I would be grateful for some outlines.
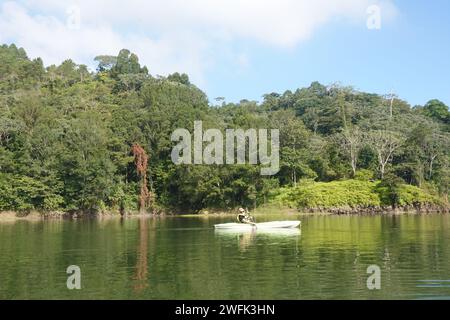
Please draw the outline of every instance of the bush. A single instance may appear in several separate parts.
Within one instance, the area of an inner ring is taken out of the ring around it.
[[[285,189],[283,193],[276,198],[288,204],[294,204],[299,208],[328,208],[337,207],[378,206],[381,204],[378,194],[374,192],[376,184],[372,182],[367,182],[356,180],[347,180],[343,181],[336,181],[327,183],[323,182],[313,183],[309,183],[301,185],[296,188]]]
[[[378,184],[376,190],[380,196],[381,202],[384,204],[394,206],[398,205],[400,202],[400,186],[404,184],[403,180],[395,175],[391,174],[387,174],[383,180]]]
[[[55,193],[46,185],[30,177],[7,174],[0,174],[0,210],[28,211],[33,209],[38,210],[56,210],[60,208],[63,203],[63,199],[60,195]]]
[[[432,204],[439,205],[443,204],[439,197],[432,194],[428,193],[421,189],[413,185],[401,184],[393,186],[387,186],[381,183],[377,188],[377,192],[379,193],[383,203],[387,205],[397,206],[416,205]]]
[[[364,181],[369,181],[373,179],[374,179],[374,172],[370,170],[366,169],[362,169],[357,171],[354,178],[357,180]]]
[[[356,180],[343,180],[345,181],[321,182],[308,182],[301,184],[295,188],[281,188],[274,192],[270,202],[274,204],[300,208],[342,208],[374,207],[392,205],[399,206],[425,204],[442,204],[441,200],[437,197],[417,187],[403,183],[399,180],[386,180],[382,182],[376,181],[375,182]]]

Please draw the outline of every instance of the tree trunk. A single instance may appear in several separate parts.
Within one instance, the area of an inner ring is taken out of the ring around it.
[[[384,177],[385,169],[385,165],[386,164],[382,163],[380,165],[380,171],[381,179],[385,178]]]
[[[356,158],[354,154],[352,154],[351,159],[351,168],[352,166],[353,177],[357,176],[356,175],[357,165],[356,161],[357,162]]]
[[[434,161],[437,156],[432,156],[430,160],[429,171],[429,178],[431,181],[432,175],[433,165]]]

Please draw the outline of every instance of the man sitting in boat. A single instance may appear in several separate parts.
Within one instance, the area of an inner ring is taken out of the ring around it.
[[[253,217],[249,214],[248,210],[244,210],[243,208],[239,208],[238,210],[239,212],[237,218],[240,223],[246,223],[251,224],[255,222],[254,217]]]

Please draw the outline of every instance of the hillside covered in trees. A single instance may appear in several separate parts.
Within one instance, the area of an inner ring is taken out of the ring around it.
[[[195,212],[208,208],[225,210],[241,206],[255,207],[272,201],[298,207],[319,207],[401,205],[436,203],[447,205],[450,180],[450,113],[448,107],[438,100],[432,100],[423,106],[413,106],[393,95],[384,96],[362,92],[339,85],[326,86],[314,81],[309,87],[281,93],[267,93],[261,102],[242,100],[239,104],[227,103],[221,98],[209,102],[205,93],[191,83],[187,75],[175,73],[166,77],[152,76],[146,66],[141,66],[137,56],[125,49],[116,56],[99,56],[94,59],[98,64],[97,72],[90,72],[86,66],[67,60],[60,65],[45,67],[41,59],[30,60],[24,50],[13,45],[2,45],[0,49],[0,211],[59,211],[64,212],[133,211],[143,207],[158,211]],[[280,172],[273,177],[261,176],[257,165],[174,165],[169,157],[174,143],[170,141],[171,134],[177,127],[192,130],[194,120],[203,120],[203,128],[276,128],[280,129]],[[148,159],[147,167],[137,166],[135,152],[140,146]],[[331,194],[337,199],[324,199]],[[144,191],[148,199],[141,199]]]

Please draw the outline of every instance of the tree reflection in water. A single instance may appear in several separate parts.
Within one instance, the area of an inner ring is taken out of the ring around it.
[[[148,219],[144,217],[139,219],[139,241],[137,249],[137,258],[135,279],[136,281],[134,287],[135,293],[141,293],[148,285],[147,279],[148,271]]]

